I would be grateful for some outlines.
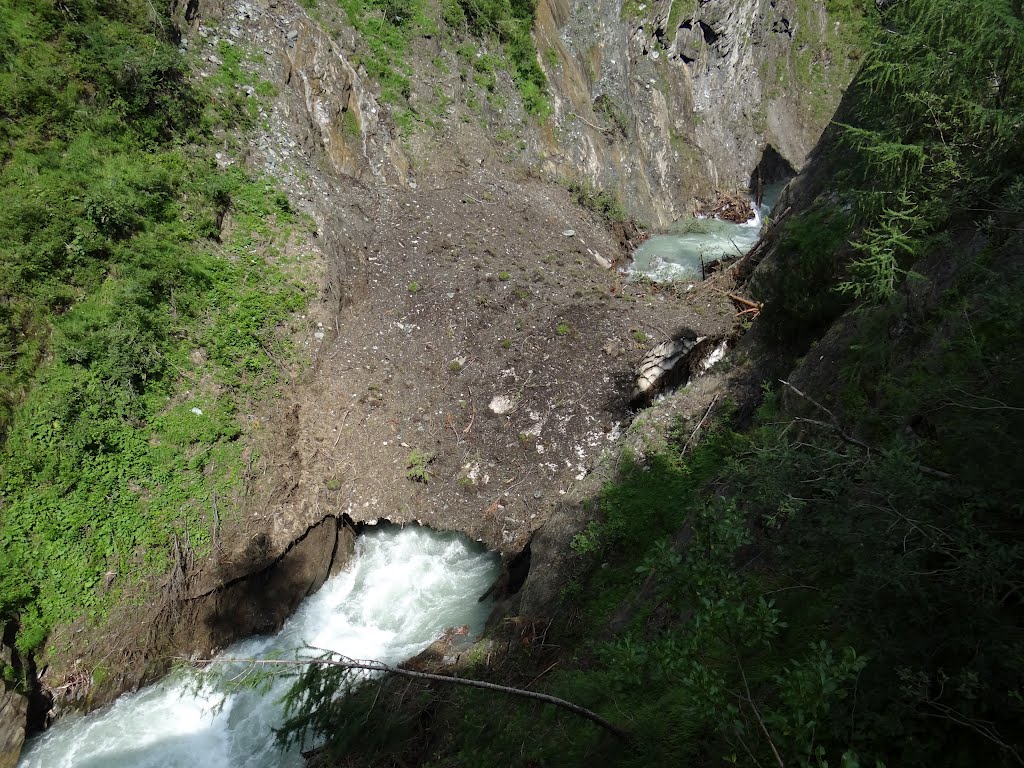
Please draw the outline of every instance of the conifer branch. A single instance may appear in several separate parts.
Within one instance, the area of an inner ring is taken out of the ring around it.
[[[515,696],[532,699],[555,706],[587,719],[622,740],[629,741],[630,737],[625,731],[594,712],[572,702],[548,694],[467,678],[422,672],[394,666],[375,660],[354,659],[329,651],[324,651],[324,655],[318,658],[304,659],[277,659],[231,658],[201,659],[195,660],[194,664],[229,663],[242,663],[254,666],[282,666],[295,667],[313,665],[329,666],[401,676],[414,679],[453,684],[493,691]]]

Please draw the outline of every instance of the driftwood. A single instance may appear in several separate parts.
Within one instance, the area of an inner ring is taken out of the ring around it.
[[[242,663],[254,666],[306,666],[312,664],[340,667],[349,670],[360,670],[477,688],[535,700],[558,707],[589,720],[618,738],[627,741],[631,738],[625,731],[594,712],[564,699],[538,692],[506,686],[479,680],[416,671],[394,666],[375,660],[358,660],[325,651],[328,655],[322,657],[302,660],[238,658],[198,659],[194,663],[198,664],[221,663]]]
[[[761,308],[761,304],[729,292],[726,297],[746,308],[760,310]]]
[[[727,297],[743,309],[736,313],[736,317],[742,317],[748,315],[755,319],[759,314],[762,308],[762,304],[753,301],[732,293],[726,293]]]

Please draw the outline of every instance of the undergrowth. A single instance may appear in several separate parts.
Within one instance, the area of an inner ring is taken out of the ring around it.
[[[495,72],[506,69],[518,88],[527,112],[543,119],[550,113],[550,106],[546,98],[547,80],[539,61],[532,35],[535,7],[533,0],[442,0],[440,20],[446,28],[468,39],[455,49],[474,69],[476,83],[491,93],[496,87]],[[408,60],[411,46],[417,38],[437,35],[440,31],[432,6],[427,0],[338,0],[348,19],[366,44],[366,52],[356,56],[356,63],[362,63],[380,85],[382,101],[400,107],[407,106],[412,90],[412,67]],[[409,111],[399,113],[400,123],[409,128],[419,119],[430,123],[430,118]]]
[[[551,109],[547,96],[547,79],[539,60],[532,34],[536,9],[536,0],[443,0],[442,7],[445,22],[454,29],[464,29],[474,38],[495,41],[507,60],[507,69],[520,92],[526,112],[544,120],[550,113]]]
[[[210,542],[213,504],[229,515],[242,474],[242,414],[273,392],[283,365],[295,355],[275,329],[306,302],[305,290],[290,279],[280,249],[299,223],[285,196],[236,168],[217,168],[215,132],[252,122],[240,85],[259,82],[245,71],[245,54],[231,46],[221,51],[224,67],[202,87],[190,82],[187,63],[169,38],[172,23],[143,2],[53,4],[24,0],[0,0],[0,226],[6,234],[0,249],[0,494],[0,620],[16,619],[22,651],[37,647],[57,623],[101,615],[122,588],[136,587],[168,564],[176,537],[201,552]]]

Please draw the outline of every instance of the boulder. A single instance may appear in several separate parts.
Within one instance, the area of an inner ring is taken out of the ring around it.
[[[648,352],[637,367],[631,401],[632,407],[644,407],[651,404],[656,396],[667,389],[684,385],[692,378],[705,372],[711,365],[705,365],[706,361],[717,362],[724,354],[723,339],[711,336],[685,337],[660,343]]]
[[[675,375],[686,369],[680,363],[703,338],[682,338],[659,343],[646,354],[637,367],[634,386],[631,397],[633,403],[639,405],[650,404],[656,395],[667,387],[684,383]]]

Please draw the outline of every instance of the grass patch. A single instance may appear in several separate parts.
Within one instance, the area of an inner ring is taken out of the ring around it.
[[[540,64],[532,33],[536,8],[535,0],[445,0],[442,4],[444,21],[453,29],[466,31],[475,38],[492,43],[491,49],[501,51],[501,58],[487,52],[481,53],[471,44],[459,49],[460,55],[472,64],[485,89],[492,90],[491,80],[496,65],[507,70],[518,88],[526,111],[544,121],[550,114],[551,107],[547,97],[547,78]]]
[[[350,23],[357,31],[366,45],[366,52],[356,56],[353,64],[364,64],[368,73],[380,84],[382,101],[391,104],[404,104],[411,93],[410,68],[405,60],[412,40],[420,36],[437,34],[437,26],[430,15],[428,3],[424,0],[338,0]]]
[[[577,204],[595,213],[608,224],[611,225],[625,222],[629,220],[629,215],[616,195],[605,190],[598,189],[586,181],[574,181],[567,184],[567,188]]]

